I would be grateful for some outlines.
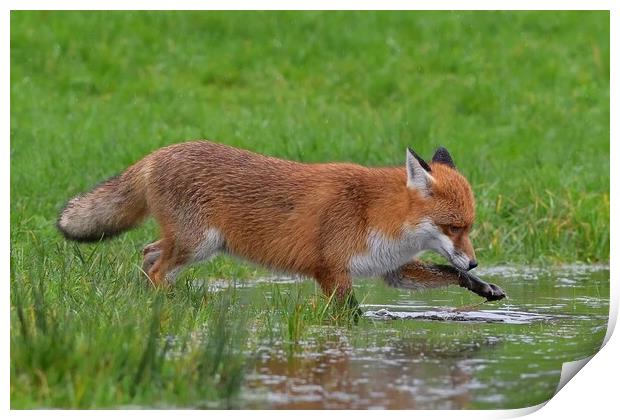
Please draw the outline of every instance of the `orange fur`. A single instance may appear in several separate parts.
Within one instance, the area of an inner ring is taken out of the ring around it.
[[[157,150],[132,166],[122,175],[70,201],[60,215],[58,227],[69,239],[91,241],[107,237],[134,226],[150,213],[160,225],[161,240],[145,249],[145,266],[154,285],[164,284],[167,274],[186,264],[208,257],[211,247],[274,269],[315,277],[327,295],[335,291],[340,298],[351,291],[350,260],[369,251],[369,231],[388,241],[399,240],[405,225],[414,228],[424,220],[431,220],[472,260],[476,259],[468,236],[474,217],[474,200],[469,184],[454,168],[439,162],[430,163],[433,182],[428,196],[407,186],[408,174],[405,167],[385,168],[370,168],[348,163],[307,164],[278,159],[207,141],[196,141],[173,145]],[[449,226],[462,227],[460,232],[452,233]]]

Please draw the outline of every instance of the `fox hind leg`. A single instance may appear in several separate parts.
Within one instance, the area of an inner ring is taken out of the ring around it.
[[[143,255],[146,257],[148,254],[156,252],[161,252],[161,244],[162,240],[158,240],[145,246],[143,249]]]
[[[218,229],[207,229],[204,235],[199,236],[189,233],[173,240],[165,238],[154,243],[148,245],[143,249],[144,256],[143,269],[148,275],[152,282],[156,285],[164,283],[173,283],[181,270],[186,265],[210,259],[213,256],[224,249],[224,242],[223,237]]]
[[[151,269],[153,265],[161,255],[162,251],[161,250],[161,239],[144,247],[143,252],[143,259],[142,270],[144,273],[148,273],[150,269]]]
[[[143,259],[142,270],[143,272],[148,274],[151,269],[158,259],[160,258],[161,254],[161,250],[157,250],[144,255]]]
[[[143,267],[149,269],[145,271],[153,285],[157,287],[164,286],[174,283],[177,274],[182,266],[188,262],[190,253],[183,247],[179,246],[175,240],[167,238],[163,238],[160,242],[159,250],[154,250],[146,254],[144,257]]]

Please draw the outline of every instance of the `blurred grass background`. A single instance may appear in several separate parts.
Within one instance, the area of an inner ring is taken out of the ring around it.
[[[609,257],[609,14],[604,12],[329,12],[12,12],[11,17],[11,226],[13,245],[20,244],[28,231],[49,242],[59,242],[53,226],[57,211],[67,198],[118,172],[159,146],[191,139],[206,138],[276,156],[307,161],[353,161],[369,165],[402,165],[407,144],[428,158],[437,145],[449,147],[460,170],[471,180],[477,199],[477,222],[474,237],[480,263],[607,261]],[[155,233],[151,226],[146,234],[132,233],[132,238],[150,240]]]
[[[156,148],[190,139],[205,138],[275,156],[311,162],[352,161],[369,165],[403,165],[406,145],[428,158],[438,144],[449,148],[460,170],[470,179],[477,199],[477,222],[472,236],[481,267],[496,264],[600,262],[609,261],[609,12],[18,12],[11,12],[11,398],[12,407],[104,407],[132,404],[206,404],[203,398],[227,401],[238,392],[244,362],[238,355],[246,340],[231,336],[222,325],[243,325],[238,316],[249,311],[260,318],[265,308],[190,289],[183,281],[167,296],[144,289],[137,281],[141,247],[157,237],[153,222],[105,244],[76,246],[61,239],[54,226],[58,210],[68,198],[117,173]],[[213,263],[189,270],[186,276],[248,278],[263,272],[259,269],[221,256]],[[166,357],[171,348],[194,344],[196,331],[206,330],[208,337],[179,357]],[[284,310],[282,329],[295,317]],[[171,335],[182,344],[167,345]]]

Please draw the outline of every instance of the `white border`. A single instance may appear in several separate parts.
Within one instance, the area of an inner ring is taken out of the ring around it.
[[[0,19],[1,46],[3,61],[0,70],[4,82],[1,88],[3,101],[0,122],[7,139],[10,139],[10,21],[9,10],[45,9],[50,10],[84,9],[119,9],[197,10],[207,8],[215,10],[250,9],[268,10],[279,9],[303,10],[318,9],[325,10],[348,9],[393,9],[444,10],[456,9],[477,10],[493,9],[526,10],[532,9],[565,10],[611,10],[611,139],[617,139],[617,123],[619,117],[616,102],[618,95],[618,85],[613,76],[618,71],[617,56],[618,19],[616,1],[591,0],[587,2],[538,0],[504,1],[500,4],[496,1],[475,1],[465,2],[443,0],[410,2],[390,0],[385,0],[379,3],[366,1],[352,2],[318,1],[293,3],[280,0],[261,1],[260,5],[246,1],[235,0],[212,2],[202,2],[187,0],[178,0],[174,2],[113,0],[88,2],[84,4],[77,1],[9,1],[2,2],[3,15]],[[608,418],[610,413],[616,412],[618,373],[620,343],[617,336],[610,336],[617,319],[619,295],[617,284],[619,269],[615,259],[617,255],[617,224],[611,219],[611,294],[610,327],[606,336],[607,344],[575,379],[571,380],[550,402],[537,407],[514,410],[474,411],[393,411],[380,414],[368,411],[344,412],[322,412],[318,415],[351,416],[376,420],[376,416],[430,418],[440,419],[451,418],[464,418],[475,419],[516,417],[535,411],[533,418]],[[2,392],[0,398],[2,411],[9,410],[9,305],[9,219],[10,203],[8,198],[2,208],[3,215],[1,229],[4,240],[0,246],[5,289],[1,314],[4,341],[0,348],[6,368],[2,377]],[[132,411],[90,411],[87,416],[106,418],[112,415],[123,419],[143,414],[153,418],[167,418],[172,415],[180,415],[197,418],[206,415],[218,417],[232,415],[226,412],[176,411],[150,411],[146,413],[136,413]],[[306,411],[255,411],[242,413],[255,418],[283,418],[293,416],[315,420],[317,413]],[[27,418],[40,414],[48,419],[60,417],[78,418],[85,414],[78,411],[10,411],[10,417]],[[10,157],[10,144],[7,140],[4,146],[1,189],[4,197],[9,197]],[[618,173],[611,171],[611,214],[617,214],[618,209],[617,198]],[[618,148],[613,140],[611,146],[612,161],[618,162]],[[536,410],[544,405],[544,410]]]

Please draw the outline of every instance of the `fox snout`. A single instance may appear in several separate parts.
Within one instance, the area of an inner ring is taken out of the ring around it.
[[[475,258],[475,256],[471,256],[459,249],[454,248],[452,252],[448,251],[446,256],[454,266],[460,269],[468,271],[474,269],[478,264]]]
[[[461,239],[463,252],[469,259],[468,264],[467,270],[474,269],[478,265],[477,263],[474,249],[470,239],[469,239],[468,235],[464,234]]]
[[[474,269],[478,265],[472,243],[467,234],[460,235],[455,238],[450,238],[453,243],[453,249],[449,258],[454,265],[459,268],[468,271]]]
[[[463,228],[452,226],[440,226],[435,227],[433,240],[429,243],[431,248],[438,252],[446,258],[457,268],[468,271],[475,268],[478,264],[476,258],[474,249],[468,234],[470,228]]]

